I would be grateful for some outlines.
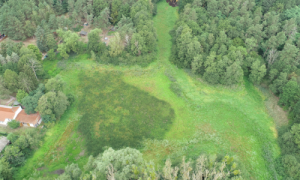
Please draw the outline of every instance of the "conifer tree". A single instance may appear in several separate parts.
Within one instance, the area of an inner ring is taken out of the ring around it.
[[[5,85],[8,89],[9,90],[12,92],[17,92],[18,88],[19,88],[18,83],[18,76],[16,72],[12,71],[9,69],[7,69],[4,74],[4,77],[3,75]]]
[[[47,45],[47,43],[44,29],[40,26],[38,26],[36,30],[35,34],[37,41],[37,45],[41,52],[44,52],[48,50],[46,43]]]
[[[259,84],[264,76],[266,75],[266,69],[265,65],[261,65],[260,61],[258,60],[254,61],[251,67],[251,73],[249,77],[250,77],[250,81],[251,81],[255,84]]]

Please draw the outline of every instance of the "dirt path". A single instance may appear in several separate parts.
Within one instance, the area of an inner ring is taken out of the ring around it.
[[[28,38],[27,39],[23,41],[19,40],[11,40],[9,37],[4,40],[2,41],[4,42],[10,40],[17,43],[22,42],[23,42],[23,43],[25,46],[26,47],[31,44],[36,45],[37,45],[36,42],[36,38],[32,37]]]
[[[9,101],[5,104],[8,105],[13,101],[17,99],[16,98],[11,96],[11,99],[10,97]]]
[[[113,36],[114,35],[109,36],[108,33],[110,28],[111,30],[111,26],[108,30],[102,30],[102,33],[100,34],[101,38],[102,41],[106,43],[106,45],[109,45],[110,40]],[[89,25],[90,26],[85,26],[80,30],[83,31],[84,31],[88,33],[92,30],[95,28],[93,28]],[[81,40],[86,43],[88,43],[88,36],[81,36]]]

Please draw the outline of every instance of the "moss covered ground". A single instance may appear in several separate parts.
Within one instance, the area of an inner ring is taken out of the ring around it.
[[[154,161],[158,166],[162,166],[166,158],[170,157],[175,164],[179,163],[183,155],[193,159],[202,153],[228,155],[233,156],[239,163],[245,179],[274,179],[274,160],[280,153],[277,143],[274,123],[265,106],[265,96],[245,78],[243,83],[232,87],[212,86],[202,81],[201,77],[195,76],[188,70],[179,69],[169,62],[172,44],[169,32],[173,27],[178,16],[178,9],[170,6],[165,2],[158,2],[158,13],[154,18],[154,23],[158,36],[158,53],[157,60],[145,68],[134,66],[129,67],[98,64],[90,59],[88,55],[73,56],[67,61],[45,61],[44,67],[49,76],[54,76],[59,73],[67,83],[66,92],[74,94],[76,98],[75,102],[54,126],[48,131],[43,144],[16,174],[16,179],[47,175],[54,176],[51,172],[62,168],[71,163],[78,163],[81,168],[86,161],[89,155],[102,151],[105,146],[111,146],[118,148],[125,146],[130,146],[140,149],[145,159]],[[137,133],[133,130],[138,126]],[[90,129],[90,134],[86,133]],[[94,143],[95,147],[91,148]]]

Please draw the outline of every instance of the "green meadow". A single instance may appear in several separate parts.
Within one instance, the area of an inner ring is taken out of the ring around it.
[[[138,66],[116,66],[100,64],[90,59],[89,55],[71,56],[68,60],[58,61],[44,61],[44,68],[51,78],[59,73],[67,83],[65,91],[75,95],[76,101],[53,127],[49,129],[42,146],[34,154],[16,173],[16,179],[27,178],[31,176],[58,176],[52,172],[63,168],[68,164],[77,162],[81,168],[86,163],[89,155],[96,155],[111,146],[116,149],[129,146],[139,149],[147,160],[156,162],[157,166],[162,166],[168,157],[172,159],[173,164],[178,164],[183,156],[193,159],[197,157],[202,153],[234,156],[245,179],[273,179],[277,176],[274,170],[274,161],[280,153],[277,143],[277,136],[273,119],[268,113],[265,103],[268,99],[258,88],[254,86],[245,78],[242,84],[230,87],[209,85],[198,76],[193,75],[189,70],[179,69],[169,62],[172,44],[169,32],[173,27],[178,16],[178,9],[170,6],[165,2],[158,2],[158,14],[153,18],[158,37],[158,52],[157,60],[145,68]]]

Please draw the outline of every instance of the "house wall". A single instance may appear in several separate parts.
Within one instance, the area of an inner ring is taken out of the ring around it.
[[[12,106],[0,105],[0,107],[7,108],[12,108]]]
[[[42,120],[42,117],[38,122],[38,124],[41,124]]]
[[[5,121],[4,122],[0,121],[0,124],[3,125],[7,126],[7,123],[12,120],[8,119],[5,119]]]
[[[31,127],[37,127],[40,123],[41,125],[42,119],[41,117],[38,122],[34,125],[35,124],[30,124]]]

